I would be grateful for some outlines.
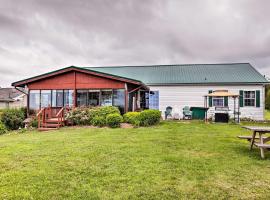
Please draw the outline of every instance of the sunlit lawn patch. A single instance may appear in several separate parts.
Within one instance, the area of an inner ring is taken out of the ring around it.
[[[123,129],[95,128],[63,128],[57,131],[47,132],[39,132],[31,131],[19,134],[0,135],[0,199],[145,199],[179,199],[183,198],[192,199],[250,199],[269,198],[270,182],[270,153],[266,154],[267,160],[261,160],[258,149],[249,151],[247,142],[236,138],[237,135],[247,135],[252,134],[237,125],[221,124],[206,124],[199,122],[184,123],[174,122],[162,122],[160,126],[145,128]]]

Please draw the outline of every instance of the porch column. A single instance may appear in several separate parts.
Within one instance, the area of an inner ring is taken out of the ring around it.
[[[77,98],[76,83],[76,73],[74,70],[74,86],[73,91],[74,89],[73,98],[73,108],[77,107],[77,100],[76,102]]]
[[[125,112],[128,112],[128,107],[129,103],[128,98],[129,100],[129,95],[128,90],[127,83],[125,83]]]
[[[140,105],[141,100],[139,99],[141,99],[140,94],[140,90],[138,90],[137,95],[137,102],[136,100],[137,104],[137,109],[140,109],[141,108]]]

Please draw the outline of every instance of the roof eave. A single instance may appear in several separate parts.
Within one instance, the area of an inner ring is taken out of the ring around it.
[[[115,79],[121,81],[139,85],[143,84],[141,81],[124,77],[119,76],[107,73],[105,73],[93,70],[82,68],[74,66],[69,66],[71,67],[68,67],[57,70],[51,72],[36,76],[26,79],[12,83],[11,85],[15,87],[26,87],[24,86],[32,82],[33,82],[49,77],[61,74],[62,73],[63,73],[75,70],[75,71],[86,72],[98,75],[100,75],[107,78]]]
[[[146,83],[147,86],[155,86],[162,85],[166,86],[181,85],[269,85],[270,83],[270,82],[207,82],[209,83],[203,82],[199,82],[197,83]]]

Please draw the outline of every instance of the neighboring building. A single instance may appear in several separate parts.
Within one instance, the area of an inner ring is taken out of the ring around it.
[[[248,63],[233,63],[231,64],[201,64],[179,65],[128,66],[102,67],[69,67],[27,79],[13,83],[12,86],[26,88],[29,90],[28,107],[31,110],[38,110],[43,107],[51,106],[55,107],[70,106],[83,106],[114,105],[119,107],[122,112],[126,112],[136,109],[146,109],[148,108],[161,110],[163,114],[167,106],[173,107],[173,112],[179,114],[181,118],[183,106],[204,107],[204,96],[212,91],[219,90],[226,90],[232,93],[241,95],[240,101],[235,103],[240,106],[241,118],[245,117],[260,120],[264,119],[265,91],[265,84],[269,83],[266,79]],[[209,103],[208,117],[213,117],[216,107],[227,107],[230,115],[233,115],[233,100],[222,97],[215,98],[213,97]]]
[[[27,105],[27,97],[24,93],[19,91],[14,88],[0,88],[0,109],[9,108],[17,108],[26,107]]]

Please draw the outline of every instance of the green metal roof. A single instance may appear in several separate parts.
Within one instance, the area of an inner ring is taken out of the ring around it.
[[[148,85],[171,84],[205,84],[228,83],[226,84],[239,83],[247,84],[256,83],[268,83],[268,80],[257,71],[251,64],[247,63],[230,63],[228,64],[197,64],[175,65],[162,65],[140,66],[123,66],[101,67],[85,67],[85,69],[93,70],[104,73],[112,74],[118,76],[139,80]]]

